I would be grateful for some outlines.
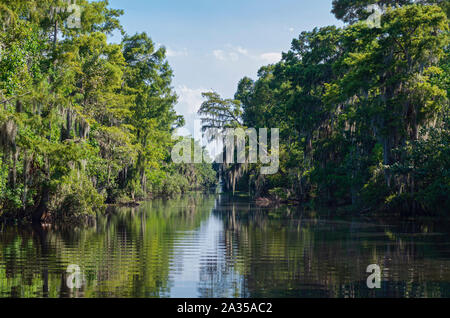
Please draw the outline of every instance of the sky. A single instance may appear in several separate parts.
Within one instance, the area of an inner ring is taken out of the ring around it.
[[[121,20],[126,32],[130,35],[145,31],[155,43],[166,47],[169,62],[174,72],[173,86],[180,98],[175,108],[177,113],[185,117],[186,127],[178,133],[184,135],[198,133],[199,128],[194,126],[197,111],[202,103],[202,92],[215,91],[225,98],[233,97],[240,79],[246,76],[256,79],[258,69],[262,66],[281,60],[281,52],[287,52],[293,39],[303,31],[308,31],[314,28],[329,25],[341,25],[330,12],[332,0],[152,0],[110,0],[110,8],[124,9],[125,13]]]

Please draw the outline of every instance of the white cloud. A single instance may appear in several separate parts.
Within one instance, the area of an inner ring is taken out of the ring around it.
[[[188,52],[186,48],[185,48],[181,50],[174,50],[170,48],[166,48],[166,53],[168,57],[173,57],[188,56]]]
[[[176,136],[180,136],[185,137],[192,136],[192,132],[188,129],[184,127],[181,127],[176,129],[175,134]]]
[[[218,60],[223,61],[236,61],[239,59],[239,55],[235,52],[226,52],[222,50],[214,50],[213,53],[214,57]]]
[[[235,62],[239,60],[241,56],[245,56],[249,57],[250,56],[248,50],[240,46],[235,46],[228,44],[225,46],[228,50],[220,50],[222,49],[214,50],[213,53],[214,57],[218,60],[223,61],[230,61]]]
[[[205,100],[202,95],[203,92],[211,91],[203,88],[190,88],[185,85],[181,85],[175,88],[179,97],[179,101],[175,108],[178,114],[183,116],[185,120],[185,126],[177,129],[176,135],[181,136],[193,136],[204,145],[207,147],[209,154],[214,156],[222,151],[222,146],[215,143],[208,144],[206,139],[202,137],[200,117],[197,113],[201,105]]]
[[[267,52],[269,53],[264,53],[259,56],[260,59],[269,64],[271,64],[276,63],[280,61],[282,57],[282,55],[281,53],[271,52]]]
[[[220,60],[224,60],[226,59],[225,56],[225,52],[222,50],[215,50],[213,51],[213,55],[214,55],[216,59]]]
[[[194,135],[194,132],[197,136],[201,136],[201,131],[195,131],[195,121],[199,118],[197,114],[200,107],[204,100],[202,93],[209,90],[202,88],[190,88],[185,85],[181,85],[175,88],[178,96],[178,103],[175,107],[176,112],[184,117],[185,121],[185,126],[177,130],[177,134],[183,136]]]
[[[290,31],[291,33],[295,31],[296,30],[292,27],[290,27],[289,29],[289,33]]]
[[[188,115],[196,113],[199,109],[201,105],[204,100],[201,93],[208,91],[208,90],[201,88],[197,89],[193,89],[188,87],[184,85],[181,85],[176,88],[177,93],[179,97],[179,101],[176,110],[180,113],[184,115]]]
[[[155,44],[157,48],[161,48],[164,47],[166,51],[166,56],[169,57],[189,56],[188,52],[187,48],[185,48],[178,50],[173,49],[167,46],[157,42]]]
[[[244,55],[248,56],[246,55],[248,55],[248,50],[239,46],[237,48],[236,46],[236,51],[241,54]]]
[[[282,53],[271,52],[263,53],[258,55],[254,55],[250,54],[248,50],[240,46],[226,45],[227,50],[218,49],[213,51],[213,54],[216,59],[220,61],[229,61],[234,62],[238,61],[241,57],[245,57],[253,60],[260,61],[267,64],[272,64],[280,61],[282,57]]]

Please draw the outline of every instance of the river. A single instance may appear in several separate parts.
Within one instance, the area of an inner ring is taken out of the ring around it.
[[[118,208],[104,216],[98,217],[95,226],[82,228],[70,227],[0,227],[0,297],[81,297],[86,298],[109,297],[346,297],[450,297],[450,270],[449,219],[413,218],[401,220],[387,217],[338,217],[333,213],[316,213],[293,207],[261,208],[245,198],[216,195],[193,194],[177,199],[146,202],[135,208]],[[381,288],[369,289],[367,285],[367,266],[376,263],[381,269]]]

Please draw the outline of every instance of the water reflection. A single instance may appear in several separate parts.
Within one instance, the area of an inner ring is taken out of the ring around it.
[[[448,220],[416,219],[397,221],[387,218],[338,218],[331,215],[321,216],[292,207],[270,208],[259,208],[247,200],[225,196],[210,196],[198,194],[175,200],[148,202],[135,209],[118,209],[98,219],[95,227],[80,229],[2,227],[0,234],[0,297],[376,297],[450,297],[450,247],[448,243],[449,226]],[[85,282],[81,289],[69,289],[66,282],[69,274],[65,271],[70,264],[78,264],[84,272]],[[379,264],[382,269],[382,289],[370,291],[366,285],[368,264]]]

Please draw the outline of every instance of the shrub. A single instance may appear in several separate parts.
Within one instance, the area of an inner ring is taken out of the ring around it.
[[[62,220],[66,221],[71,220],[80,220],[84,219],[88,216],[95,216],[96,213],[103,210],[104,206],[104,197],[97,192],[92,183],[86,176],[82,174],[78,175],[74,172],[68,176],[64,177],[53,198],[50,207],[51,214],[54,219]]]

